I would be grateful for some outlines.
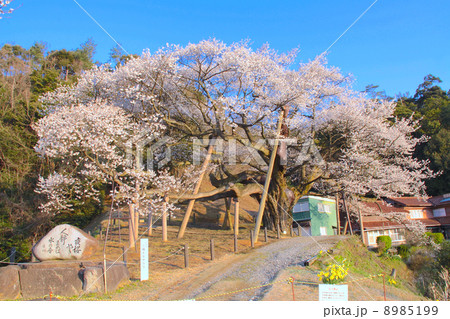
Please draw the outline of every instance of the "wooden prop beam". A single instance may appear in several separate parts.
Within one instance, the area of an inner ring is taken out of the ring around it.
[[[365,241],[364,232],[364,225],[362,217],[361,211],[362,210],[358,209],[359,215],[360,229],[361,239],[364,245],[366,245]]]
[[[239,200],[238,198],[234,198],[233,200],[234,204],[234,232],[237,236],[239,233]]]
[[[350,232],[351,235],[353,235],[353,232],[351,222],[350,216],[348,210],[345,199],[345,195],[343,194],[342,193],[344,208],[346,213],[348,225]]]
[[[268,171],[266,177],[264,188],[255,224],[254,233],[255,237],[255,241],[257,241],[264,212],[271,178],[273,172],[273,168],[277,153],[278,145],[278,140],[281,130],[283,119],[284,114],[284,110],[281,110],[278,121],[276,136],[272,152],[269,163]]]
[[[210,161],[213,150],[213,146],[214,145],[210,144],[208,150],[205,160],[201,168],[201,172],[197,183],[192,194],[195,195],[198,193],[205,173]],[[195,203],[195,199],[191,200],[190,200],[184,217],[181,225],[179,230],[177,238],[179,239],[183,238],[189,219],[193,209]]]
[[[162,238],[163,242],[166,242],[167,240],[167,209],[168,197],[165,197],[164,199],[162,217]]]
[[[339,196],[337,193],[335,196],[335,206],[336,210],[337,226],[337,235],[340,235],[341,233],[340,224],[340,220],[339,203]]]
[[[135,221],[134,204],[129,204],[129,218],[128,222],[129,226],[129,247],[131,248],[135,248],[135,238],[134,233],[135,235],[134,228],[135,228],[134,225]]]

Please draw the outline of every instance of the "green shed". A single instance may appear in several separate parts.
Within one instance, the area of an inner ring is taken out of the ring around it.
[[[298,223],[301,227],[303,236],[319,236],[334,235],[337,228],[336,207],[335,200],[323,197],[309,195],[301,197],[294,207],[293,210],[294,228]]]

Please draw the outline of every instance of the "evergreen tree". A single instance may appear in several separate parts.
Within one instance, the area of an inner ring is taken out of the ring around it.
[[[450,96],[450,92],[445,92],[438,84],[442,82],[440,78],[430,74],[424,77],[424,82],[419,85],[413,97],[406,97],[398,99],[396,109],[395,115],[401,118],[407,118],[412,117],[420,122],[420,127],[415,133],[417,137],[427,136],[429,138],[428,142],[420,144],[415,148],[415,156],[420,159],[430,161],[430,168],[437,172],[442,172],[439,176],[433,179],[426,181],[427,191],[429,195],[439,195],[445,193],[450,193],[450,158],[449,154],[450,148]]]

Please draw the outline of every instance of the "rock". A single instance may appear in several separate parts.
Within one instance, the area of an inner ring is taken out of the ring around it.
[[[54,296],[64,296],[68,297],[78,295],[82,292],[82,279],[80,275],[80,263],[73,263],[75,264],[58,267],[54,265],[48,264],[47,267],[35,267],[31,266],[24,269],[20,269],[19,272],[22,294],[25,299],[43,297],[50,294],[51,291]]]
[[[66,224],[59,225],[54,228],[37,243],[33,248],[33,253],[37,259],[41,261],[61,259],[64,260],[76,259],[77,260],[84,259],[92,255],[99,247],[97,240],[93,237],[76,227]]]
[[[86,267],[83,273],[83,292],[88,293],[104,292],[104,287],[103,268],[100,264],[100,266]],[[107,263],[107,271],[106,275],[107,279],[107,288],[108,292],[116,290],[120,285],[128,282],[130,277],[128,270],[125,264],[119,263],[112,265]]]
[[[20,295],[20,287],[19,274],[20,266],[11,265],[9,266],[0,268],[0,300],[10,300],[17,299]]]

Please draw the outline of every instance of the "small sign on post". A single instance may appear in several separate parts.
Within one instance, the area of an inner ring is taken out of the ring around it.
[[[140,269],[141,269],[140,273],[141,277],[139,280],[144,281],[149,279],[149,273],[148,252],[148,240],[147,238],[143,238],[141,239],[140,240]]]
[[[319,287],[319,301],[348,301],[348,285],[338,285],[320,284]]]

